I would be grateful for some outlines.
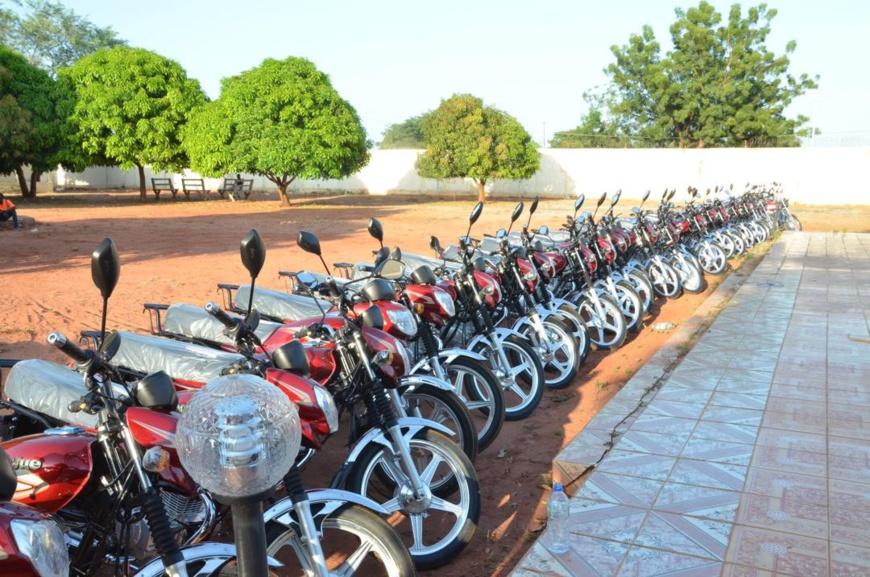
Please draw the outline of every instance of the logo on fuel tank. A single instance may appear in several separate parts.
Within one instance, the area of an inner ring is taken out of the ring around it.
[[[41,469],[43,465],[42,461],[38,459],[28,459],[20,457],[16,457],[12,460],[13,468],[17,470],[26,470],[33,471]]]

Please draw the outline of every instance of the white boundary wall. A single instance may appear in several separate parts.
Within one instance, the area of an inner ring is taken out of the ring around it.
[[[497,180],[486,187],[495,197],[534,195],[561,197],[573,197],[581,193],[592,196],[621,189],[625,196],[639,198],[647,189],[658,195],[666,188],[676,188],[680,194],[690,185],[703,191],[708,187],[733,184],[736,191],[742,191],[745,183],[762,184],[774,181],[782,183],[786,195],[794,201],[809,204],[870,204],[870,147],[753,149],[551,149],[542,151],[541,168],[532,179],[517,181]],[[476,188],[469,179],[436,180],[420,178],[413,167],[419,150],[374,150],[368,165],[359,172],[343,180],[308,181],[298,180],[291,185],[291,191],[342,191],[374,194],[403,193],[433,193],[448,196],[476,196]],[[81,173],[71,173],[60,170],[42,176],[44,188],[138,188],[138,176],[136,170],[123,172],[116,167],[92,167]],[[152,176],[171,176],[180,190],[182,174],[153,173],[146,168],[147,187]],[[275,187],[263,177],[255,177],[254,188],[270,190]],[[13,175],[0,180],[0,188],[18,187]],[[206,186],[214,191],[222,183],[221,179],[206,179]],[[199,176],[186,170],[184,176]]]

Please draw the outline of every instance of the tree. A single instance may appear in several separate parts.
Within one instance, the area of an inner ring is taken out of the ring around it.
[[[765,46],[771,22],[778,12],[764,4],[749,8],[745,17],[739,4],[732,5],[726,19],[710,4],[704,0],[696,7],[675,10],[677,20],[670,28],[673,49],[663,56],[652,29],[646,25],[640,34],[632,34],[627,45],[610,47],[617,60],[604,70],[611,80],[606,101],[607,121],[613,123],[618,134],[641,146],[669,146],[692,147],[719,146],[797,146],[808,118],[800,115],[795,118],[787,118],[784,111],[794,99],[817,86],[818,75],[811,79],[806,73],[796,77],[789,74],[789,55],[797,48],[794,40],[786,44],[785,55],[777,56]]]
[[[424,139],[421,125],[423,116],[419,115],[408,119],[401,123],[388,125],[384,133],[383,139],[379,146],[380,149],[420,149],[424,147]]]
[[[95,156],[117,163],[123,169],[137,168],[140,179],[140,196],[143,201],[146,197],[145,165],[153,165],[156,170],[182,170],[188,161],[181,144],[179,132],[195,108],[203,104],[206,100],[198,81],[188,78],[184,69],[176,62],[144,49],[119,46],[111,49],[104,49],[82,58],[73,65],[60,70],[60,84],[71,95],[68,131],[69,139],[66,160],[72,164],[86,164],[86,160]]]
[[[0,42],[16,50],[25,56],[30,63],[46,71],[54,78],[61,67],[69,66],[83,56],[101,49],[127,44],[110,28],[100,28],[61,4],[45,0],[26,0],[23,5],[27,11],[23,16],[11,10],[0,9]]]
[[[589,108],[588,112],[582,116],[580,125],[574,129],[555,133],[549,144],[553,148],[602,148],[629,147],[629,141],[619,134],[618,126],[606,116],[606,94],[595,92],[586,92],[583,96]]]
[[[184,132],[184,143],[194,170],[212,176],[242,172],[262,175],[276,185],[282,205],[289,206],[287,188],[296,178],[317,179],[344,178],[365,166],[369,158],[367,136],[355,109],[336,92],[327,75],[317,70],[313,63],[303,58],[290,57],[284,60],[267,59],[258,67],[223,80],[219,98],[201,108],[194,116]]]
[[[59,142],[60,121],[57,110],[55,83],[48,74],[32,65],[20,54],[4,46],[0,46],[0,173],[5,174],[16,172],[22,196],[31,197],[36,195],[36,183],[40,173],[56,163],[56,155]],[[31,181],[29,187],[24,174],[23,165],[31,165]]]
[[[417,158],[416,169],[421,176],[438,179],[451,178],[471,178],[478,187],[478,201],[485,202],[485,184],[494,179],[528,179],[539,169],[539,153],[529,134],[516,119],[496,108],[484,105],[481,99],[468,94],[457,94],[442,102],[436,110],[423,116],[422,127],[426,151]]]

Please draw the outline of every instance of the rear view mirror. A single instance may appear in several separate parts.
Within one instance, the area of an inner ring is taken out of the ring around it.
[[[404,275],[405,266],[401,261],[392,259],[390,259],[384,262],[379,272],[379,276],[386,279],[393,280],[401,279]]]
[[[435,252],[439,254],[439,255],[443,253],[443,249],[440,244],[440,240],[435,236],[430,236],[430,246]]]
[[[548,226],[544,225],[542,226],[541,226],[538,233],[545,236],[549,234],[549,230]]]
[[[648,189],[645,194],[643,196],[642,201],[644,202],[648,199],[650,195],[650,191]]]
[[[473,209],[470,215],[469,220],[469,224],[472,225],[478,220],[482,212],[484,206],[482,202],[478,202]]]
[[[611,207],[615,206],[618,202],[620,198],[621,194],[621,190],[620,190],[616,192],[616,194],[612,197],[611,202]]]
[[[585,200],[585,194],[580,194],[577,199],[576,199],[574,204],[575,212],[579,210],[582,206]]]
[[[515,222],[520,216],[522,214],[524,207],[524,202],[519,202],[514,209],[511,216],[511,223]]]
[[[105,238],[98,246],[92,255],[91,270],[92,268],[92,278],[94,283],[100,291],[103,299],[107,300],[111,295],[118,282],[120,273],[120,263],[117,248],[113,240],[109,238]]]
[[[266,249],[262,238],[256,229],[252,229],[241,241],[240,250],[242,262],[252,278],[256,278],[260,273],[264,263],[266,254]]]
[[[531,215],[535,213],[539,203],[539,197],[536,196],[531,205],[529,211],[530,209],[530,215]]]
[[[382,244],[383,242],[383,228],[380,222],[376,218],[371,218],[368,224],[367,229],[370,235],[377,240]]]
[[[607,194],[605,191],[600,197],[597,203],[597,207],[600,207],[604,202],[606,198]]]
[[[374,263],[376,266],[379,265],[388,259],[390,255],[390,251],[389,247],[382,246],[376,253]]]
[[[319,256],[321,256],[321,249],[319,240],[315,234],[307,231],[299,231],[297,239],[297,245],[305,252]]]
[[[507,232],[506,229],[502,228],[496,232],[496,237],[500,239],[501,239],[507,236]]]

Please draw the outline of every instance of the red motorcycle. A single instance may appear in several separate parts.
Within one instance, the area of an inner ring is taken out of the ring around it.
[[[4,450],[0,447],[0,553],[0,574],[9,577],[66,577],[69,573],[69,556],[66,548],[62,529],[50,516],[35,509],[12,501],[17,483],[16,471],[11,460]]]

